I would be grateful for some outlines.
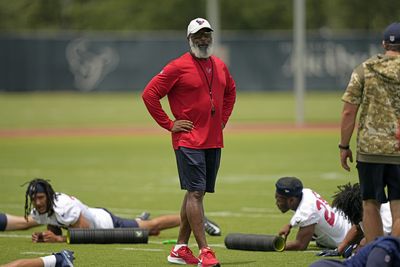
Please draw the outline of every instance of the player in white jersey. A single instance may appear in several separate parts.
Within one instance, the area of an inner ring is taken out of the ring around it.
[[[63,193],[59,193],[55,192],[49,182],[43,179],[33,179],[29,184],[26,191],[25,212],[25,218],[28,219],[30,215],[36,223],[48,226],[48,231],[32,234],[32,242],[66,242],[66,237],[62,235],[61,228],[67,229],[72,228],[106,229],[119,228],[140,228],[149,230],[149,235],[158,235],[161,230],[179,226],[180,222],[180,215],[164,215],[148,220],[120,218],[104,208],[91,208],[84,204],[78,199]],[[211,235],[214,235],[216,226],[220,232],[218,226],[214,224],[213,233],[207,232]],[[207,218],[205,224],[212,224]]]
[[[276,190],[275,197],[277,207],[284,213],[292,209],[295,213],[288,224],[281,229],[278,234],[287,238],[290,233],[292,227],[299,227],[295,240],[286,242],[285,250],[306,250],[313,237],[318,245],[327,248],[335,248],[340,244],[351,227],[351,223],[338,211],[330,206],[319,194],[307,188],[303,188],[302,182],[297,177],[282,177],[276,183]]]
[[[363,213],[361,192],[359,183],[352,184],[348,183],[344,185],[340,185],[336,188],[340,189],[334,194],[333,199],[332,206],[342,211],[346,218],[350,220],[352,224],[352,227],[341,244],[338,247],[338,254],[346,254],[343,256],[349,256],[352,254],[344,252],[349,246],[366,243],[362,241],[364,234],[364,229],[362,221]],[[380,205],[380,214],[382,219],[383,233],[386,235],[390,235],[392,228],[392,219],[389,202]]]

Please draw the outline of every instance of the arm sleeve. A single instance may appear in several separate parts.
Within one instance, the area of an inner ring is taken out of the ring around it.
[[[223,109],[222,120],[224,124],[225,125],[226,125],[231,114],[235,103],[236,97],[236,86],[234,81],[229,72],[229,71],[225,65],[226,86],[224,94]]]
[[[173,126],[173,122],[166,113],[163,109],[159,99],[163,98],[168,93],[178,80],[179,74],[179,70],[174,64],[170,63],[158,74],[148,83],[144,90],[142,94],[142,98],[149,112],[156,122],[162,127],[170,131]]]

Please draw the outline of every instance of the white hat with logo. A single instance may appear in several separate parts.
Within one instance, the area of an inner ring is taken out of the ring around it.
[[[187,36],[189,36],[189,35],[197,32],[201,29],[206,28],[210,30],[211,31],[213,31],[210,24],[206,19],[200,18],[195,18],[197,19],[193,19],[189,24],[187,30]]]

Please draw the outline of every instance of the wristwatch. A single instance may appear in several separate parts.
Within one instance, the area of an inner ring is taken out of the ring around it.
[[[343,146],[345,145],[338,144],[338,148],[344,150],[349,150],[350,148],[350,146],[349,145]]]

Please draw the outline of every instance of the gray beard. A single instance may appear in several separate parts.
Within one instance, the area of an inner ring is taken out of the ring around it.
[[[203,59],[208,58],[212,55],[213,51],[213,47],[212,43],[207,46],[207,48],[200,47],[194,44],[191,39],[189,39],[189,43],[192,54],[193,53],[196,58],[201,58]]]

